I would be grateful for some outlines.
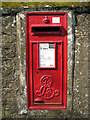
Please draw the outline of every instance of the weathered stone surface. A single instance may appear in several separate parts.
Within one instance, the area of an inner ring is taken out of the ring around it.
[[[3,115],[3,117],[13,117],[13,115],[17,115],[17,103],[16,98],[17,88],[19,87],[18,84],[19,84],[17,72],[18,71],[17,66],[17,60],[18,62],[17,58],[16,49],[17,44],[16,39],[16,29],[15,20],[15,16],[5,16],[4,18],[3,16],[2,23],[2,67],[3,65],[2,72],[2,99],[3,111],[2,109]]]
[[[15,8],[9,8],[5,7],[7,8],[2,8],[0,9],[4,16],[5,15],[11,15],[12,14],[13,15],[18,13],[22,11],[53,11],[57,10],[55,11],[63,10],[61,11],[66,10],[66,11],[69,10],[73,11],[79,13],[80,13],[84,12],[85,14],[85,12],[88,13],[89,13],[90,9],[90,7],[88,6],[90,6],[88,2],[86,2],[87,6],[86,4],[86,7],[81,6],[79,7],[75,7],[72,2],[72,6],[71,7],[67,5],[65,6],[65,3],[64,5],[64,6],[60,7],[61,6],[57,4],[59,3],[55,3],[58,5],[53,4],[53,5],[54,6],[50,5],[44,3],[43,5],[39,5],[38,7],[38,3],[36,4],[35,2],[35,6],[29,7],[30,6],[26,6]],[[66,2],[66,4],[68,4],[70,5],[71,1],[70,3]],[[82,3],[84,2],[80,3],[85,5],[85,1],[84,3]],[[52,4],[52,2],[49,2],[49,4]],[[80,4],[78,1],[77,5],[79,3]]]
[[[47,119],[52,118],[56,119],[60,118],[68,118],[72,119],[77,118],[88,118],[88,102],[89,104],[88,97],[88,87],[89,89],[88,82],[88,32],[89,32],[88,28],[89,14],[80,13],[82,15],[76,14],[76,22],[75,33],[71,31],[73,30],[74,32],[74,22],[75,22],[72,17],[73,14],[75,18],[75,14],[71,11],[67,11],[68,13],[68,77],[67,84],[68,82],[67,89],[67,109],[65,110],[27,110],[27,106],[26,77],[26,68],[25,39],[25,15],[26,11],[22,11],[24,12],[21,12],[16,15],[11,16],[7,14],[6,16],[3,16],[2,33],[2,67],[3,65],[2,74],[2,108],[3,118],[13,118],[30,119],[35,118],[33,119],[40,118],[45,118]],[[73,56],[72,50],[74,50],[73,46],[73,38],[75,34],[75,60],[76,61],[72,61],[72,54]],[[74,88],[72,88],[72,73],[73,66],[72,62],[75,62],[74,73]],[[58,9],[54,11],[63,11]]]
[[[75,45],[75,63],[74,78],[74,104],[73,102],[74,111],[78,111],[79,115],[85,118],[89,117],[88,116],[88,101],[89,103],[88,98],[88,34],[89,30],[88,29],[89,23],[89,19],[90,15],[86,14],[80,14],[82,15],[78,15],[77,18],[77,25],[75,31],[75,35],[76,39],[74,40],[76,40]]]

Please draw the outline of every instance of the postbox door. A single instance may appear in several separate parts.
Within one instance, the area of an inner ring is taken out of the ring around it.
[[[31,81],[32,81],[30,85],[32,90],[32,104],[46,104],[62,104],[62,61],[62,43],[31,43],[31,48],[32,54],[30,53],[31,54],[30,57],[32,63],[30,67],[31,72],[30,75]]]

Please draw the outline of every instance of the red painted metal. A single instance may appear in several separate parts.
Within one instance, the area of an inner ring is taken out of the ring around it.
[[[27,86],[27,105],[28,109],[66,109],[67,105],[67,13],[65,12],[30,12],[26,13],[26,66]],[[39,64],[39,43],[54,43],[55,55],[55,67],[40,67]],[[59,23],[58,20],[53,23],[52,21],[52,17],[55,17],[56,20],[57,18],[56,17],[61,18],[60,19]]]

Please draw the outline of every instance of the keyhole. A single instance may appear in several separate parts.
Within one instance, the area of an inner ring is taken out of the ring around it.
[[[39,73],[40,72],[37,72],[37,76]]]

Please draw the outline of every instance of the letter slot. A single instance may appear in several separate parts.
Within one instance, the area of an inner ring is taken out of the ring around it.
[[[43,26],[38,26],[32,27],[32,33],[30,34],[35,35],[53,35],[51,36],[56,35],[60,35],[61,34],[61,30],[60,26],[45,26],[41,25]]]

